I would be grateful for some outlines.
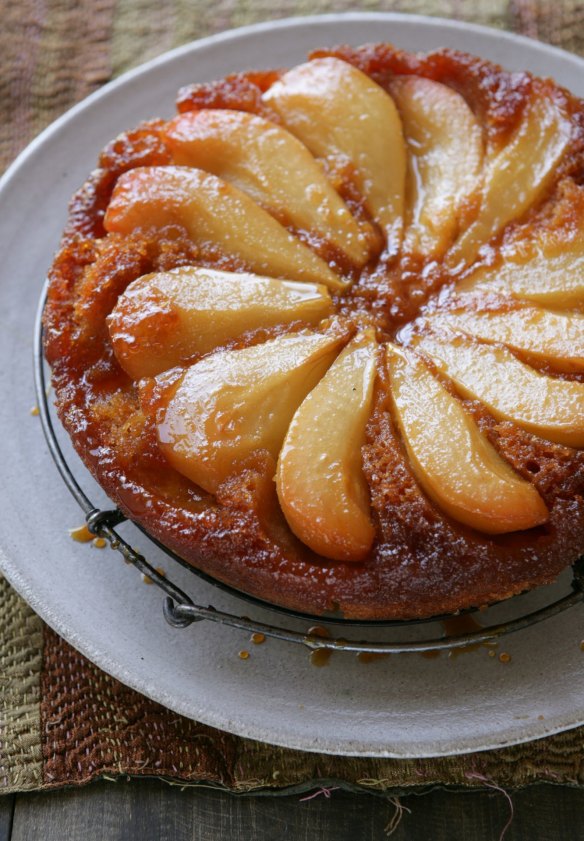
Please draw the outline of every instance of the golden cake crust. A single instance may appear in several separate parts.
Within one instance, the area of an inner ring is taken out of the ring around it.
[[[46,358],[51,366],[58,413],[83,460],[120,510],[194,566],[237,589],[272,603],[313,614],[338,611],[348,618],[378,619],[424,617],[485,604],[554,580],[565,566],[575,561],[584,548],[584,453],[573,448],[544,441],[509,422],[496,421],[481,404],[468,400],[464,403],[494,446],[519,474],[534,483],[550,512],[548,523],[528,531],[496,536],[479,533],[445,516],[418,485],[393,420],[384,371],[380,368],[363,454],[365,476],[370,490],[376,538],[371,555],[362,563],[334,562],[316,555],[291,533],[279,507],[274,483],[275,461],[269,453],[257,450],[211,497],[171,468],[158,447],[153,419],[138,399],[136,387],[115,359],[105,320],[130,282],[147,273],[193,264],[237,271],[247,270],[245,264],[211,246],[195,246],[179,225],[157,232],[137,231],[127,236],[106,232],[102,222],[116,181],[123,172],[141,166],[162,166],[172,163],[162,121],[153,121],[116,139],[102,152],[98,168],[72,200],[63,242],[51,269],[48,301],[44,317]],[[441,82],[461,93],[481,120],[487,145],[506,142],[535,87],[560,100],[574,127],[573,139],[547,196],[517,222],[509,224],[488,259],[497,260],[497,249],[507,241],[532,241],[542,229],[547,236],[571,237],[584,201],[584,105],[550,82],[535,79],[526,73],[512,74],[472,57],[449,50],[416,57],[383,44],[315,53],[336,56],[358,67],[385,88],[396,75],[418,75]],[[440,264],[423,273],[413,258],[381,273],[366,268],[348,293],[334,296],[336,313],[373,322],[380,338],[391,340],[450,279]],[[267,116],[261,96],[281,74],[273,72],[236,75],[216,83],[182,89],[177,106],[182,113],[199,108],[231,108]],[[253,331],[231,345],[236,348],[263,341],[285,328]],[[355,215],[364,213],[348,182],[340,190]]]

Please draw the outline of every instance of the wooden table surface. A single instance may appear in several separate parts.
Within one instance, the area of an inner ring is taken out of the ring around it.
[[[328,798],[322,795],[302,801],[300,796],[237,796],[209,788],[179,788],[154,779],[127,782],[100,781],[85,788],[34,794],[23,794],[0,798],[0,841],[165,841],[312,841],[382,841],[390,836],[395,805],[380,796],[350,794],[337,790]],[[423,796],[412,795],[401,798],[401,804],[409,810],[390,837],[395,841],[499,841],[510,816],[510,803],[501,792],[454,793],[437,790]],[[513,818],[504,836],[505,841],[577,841],[584,838],[584,790],[540,784],[512,794]]]

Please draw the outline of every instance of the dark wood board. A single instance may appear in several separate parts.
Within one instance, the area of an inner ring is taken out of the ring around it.
[[[9,841],[11,836],[12,820],[15,796],[13,795],[9,795],[4,797],[0,797],[0,841]]]
[[[16,796],[12,829],[10,833],[11,797],[0,801],[0,841],[174,841],[336,841],[383,841],[387,838],[395,806],[383,798],[334,791],[329,799],[322,795],[303,802],[300,795],[282,797],[236,796],[212,789],[171,787],[162,782],[141,780],[129,782],[100,782],[81,789]],[[509,803],[503,794],[496,792],[455,793],[436,790],[423,796],[411,795],[400,800],[409,811],[391,837],[394,841],[498,841],[510,815]],[[531,787],[513,794],[514,816],[504,841],[577,841],[584,838],[584,791],[547,785]]]

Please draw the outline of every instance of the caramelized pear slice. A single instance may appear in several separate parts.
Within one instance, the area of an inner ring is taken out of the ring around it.
[[[359,226],[306,147],[288,131],[265,119],[245,112],[218,109],[189,112],[178,116],[167,125],[165,137],[171,148],[175,163],[197,167],[222,178],[246,193],[281,222],[322,238],[344,253],[356,267],[362,267],[368,260],[375,235],[370,225]]]
[[[408,251],[434,258],[440,257],[451,244],[458,233],[462,203],[478,190],[483,158],[482,133],[478,121],[461,95],[444,85],[426,78],[412,76],[394,79],[390,86],[390,92],[400,112],[409,154],[408,171],[406,186],[406,202],[404,247]]]
[[[520,361],[506,348],[481,344],[461,335],[454,335],[438,338],[428,334],[415,340],[417,348],[431,357],[436,366],[452,380],[463,395],[480,400],[496,418],[512,421],[521,427],[547,440],[574,447],[584,447],[584,383],[553,378],[542,374]]]
[[[376,369],[376,342],[372,331],[356,336],[338,357],[324,377],[306,398],[294,415],[280,454],[276,480],[280,503],[288,524],[297,537],[317,553],[334,560],[361,561],[369,554],[374,538],[374,529],[371,519],[368,487],[363,476],[361,449],[370,412]]]
[[[237,465],[256,449],[266,449],[276,458],[296,408],[326,372],[346,339],[338,334],[298,333],[284,335],[259,345],[237,350],[218,351],[191,366],[165,398],[158,412],[157,432],[161,449],[173,467],[205,490],[214,493],[222,482],[237,469]],[[164,384],[165,380],[162,374],[159,383]]]
[[[554,308],[565,309],[584,306],[584,235],[580,234],[572,240],[533,254],[527,260],[519,253],[504,256],[500,265],[493,267],[484,266],[480,267],[457,286],[462,291],[473,290],[491,292],[499,292]]]
[[[500,343],[525,354],[533,361],[550,364],[555,369],[566,372],[584,371],[584,316],[577,314],[564,314],[554,312],[534,306],[526,306],[502,311],[476,311],[470,308],[454,312],[440,312],[428,319],[429,324],[439,329],[444,326],[491,343]]]
[[[544,195],[556,168],[571,140],[571,124],[558,104],[545,92],[534,94],[527,105],[517,128],[506,146],[492,157],[485,168],[481,208],[477,217],[455,244],[449,256],[449,264],[471,263],[482,245],[488,242],[511,221],[520,217]]]
[[[356,185],[364,198],[370,212],[387,234],[391,245],[398,245],[402,226],[406,168],[406,151],[399,114],[390,96],[369,77],[348,63],[333,57],[324,57],[311,60],[288,71],[264,95],[264,100],[280,117],[288,130],[297,136],[315,156],[325,159],[333,170],[340,159],[348,159],[354,167]]]
[[[387,358],[395,416],[417,480],[430,498],[452,518],[482,532],[497,534],[525,530],[544,523],[548,518],[547,508],[534,486],[519,476],[499,455],[458,400],[449,393],[417,355],[388,344]]]
[[[253,329],[283,325],[299,320],[306,324],[315,325],[331,314],[332,304],[328,290],[322,285],[266,278],[250,274],[238,274],[191,266],[144,276],[131,283],[121,296],[108,320],[109,331],[116,356],[122,367],[135,380],[152,376],[183,363],[194,355],[203,355]]]
[[[197,244],[213,243],[227,254],[240,258],[255,272],[266,275],[322,283],[334,289],[343,289],[346,285],[325,262],[304,245],[242,191],[215,176],[193,168],[169,166],[136,168],[123,174],[118,180],[105,216],[104,223],[106,230],[127,234],[138,228],[159,228],[173,224],[182,225]]]

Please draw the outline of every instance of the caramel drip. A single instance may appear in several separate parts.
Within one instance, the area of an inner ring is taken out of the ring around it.
[[[357,660],[362,663],[369,663],[384,659],[390,657],[390,653],[366,652],[362,651],[357,654]]]
[[[90,532],[87,525],[84,524],[80,526],[69,530],[69,534],[72,539],[77,542],[84,543],[88,543],[94,540],[95,535]]]

